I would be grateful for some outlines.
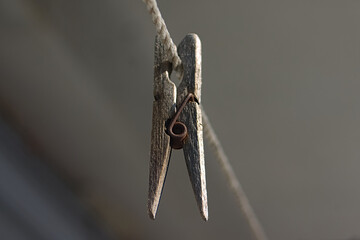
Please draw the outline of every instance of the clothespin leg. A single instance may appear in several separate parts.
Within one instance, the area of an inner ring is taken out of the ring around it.
[[[188,102],[184,108],[179,118],[179,120],[187,126],[188,136],[183,147],[184,155],[190,179],[198,206],[203,219],[206,221],[208,220],[208,208],[206,182],[205,171],[204,148],[203,143],[203,131],[201,109],[199,105],[201,100],[201,44],[200,40],[196,34],[188,34],[178,46],[178,52],[183,64],[184,73],[183,78],[178,88],[177,95],[177,102],[178,104],[182,103],[186,96],[190,93],[194,95],[194,101]]]
[[[154,75],[154,95],[152,125],[150,163],[149,183],[148,202],[148,211],[150,218],[155,219],[157,210],[160,200],[166,176],[171,153],[170,138],[166,133],[166,121],[174,115],[176,103],[176,87],[174,83],[170,81],[169,75],[171,74],[171,65],[168,60],[164,46],[161,42],[159,37],[157,36],[155,40],[155,52]]]

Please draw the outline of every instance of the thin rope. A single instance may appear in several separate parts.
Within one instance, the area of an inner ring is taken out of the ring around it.
[[[146,5],[148,10],[152,17],[152,20],[156,28],[156,33],[160,36],[161,40],[165,46],[170,58],[169,60],[171,61],[173,65],[173,69],[181,76],[182,72],[182,65],[180,57],[179,57],[177,52],[177,48],[173,41],[167,28],[164,20],[157,5],[157,4],[156,0],[143,0],[143,1]]]
[[[242,211],[245,216],[252,231],[255,236],[258,240],[266,240],[268,239],[248,199],[240,183],[222,146],[202,106],[202,114],[204,126],[204,134],[209,143],[212,147],[218,161],[221,166],[223,171],[226,176],[231,188],[235,194]]]
[[[210,145],[211,145],[215,155],[228,181],[231,188],[236,196],[239,205],[253,233],[257,240],[266,240],[268,239],[247,197],[234,171],[228,158],[225,153],[223,148],[202,106],[201,105],[203,121],[204,129],[204,134]],[[180,57],[178,55],[176,46],[173,42],[168,31],[164,20],[157,5],[156,0],[142,0],[146,4],[148,10],[152,17],[153,22],[156,26],[156,30],[165,46],[172,61],[174,70],[178,72],[181,76],[183,70]]]

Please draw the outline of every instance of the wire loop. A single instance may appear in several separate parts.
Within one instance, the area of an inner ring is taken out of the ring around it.
[[[174,116],[171,121],[169,125],[167,133],[170,137],[170,143],[171,147],[175,149],[179,149],[183,148],[184,142],[187,136],[187,128],[185,124],[179,121],[177,121],[182,111],[186,105],[189,101],[194,101],[194,95],[191,93],[189,93],[182,103]]]

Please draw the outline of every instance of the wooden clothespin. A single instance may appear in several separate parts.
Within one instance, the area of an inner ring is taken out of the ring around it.
[[[201,95],[201,43],[199,37],[195,34],[188,34],[178,46],[178,53],[182,61],[183,67],[183,77],[176,92],[176,86],[169,78],[172,70],[172,66],[168,59],[165,48],[157,35],[155,42],[154,88],[153,117],[152,121],[151,150],[149,184],[148,207],[149,216],[154,220],[157,211],[163,188],[166,176],[172,148],[177,149],[183,148],[184,155],[190,179],[198,206],[202,217],[206,222],[208,219],[208,210],[204,155],[202,118],[200,105]]]

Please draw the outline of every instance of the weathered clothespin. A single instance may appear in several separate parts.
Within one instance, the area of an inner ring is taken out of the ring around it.
[[[170,79],[172,67],[163,44],[157,35],[155,42],[154,88],[153,116],[152,123],[149,185],[148,206],[149,216],[154,220],[157,211],[163,188],[166,176],[172,148],[177,149],[183,148],[184,155],[190,179],[198,206],[202,217],[206,222],[208,219],[208,210],[203,141],[203,131],[201,109],[199,105],[201,98],[201,44],[200,40],[196,34],[188,34],[178,46],[178,53],[182,61],[183,67],[183,77],[176,92],[176,86]]]

